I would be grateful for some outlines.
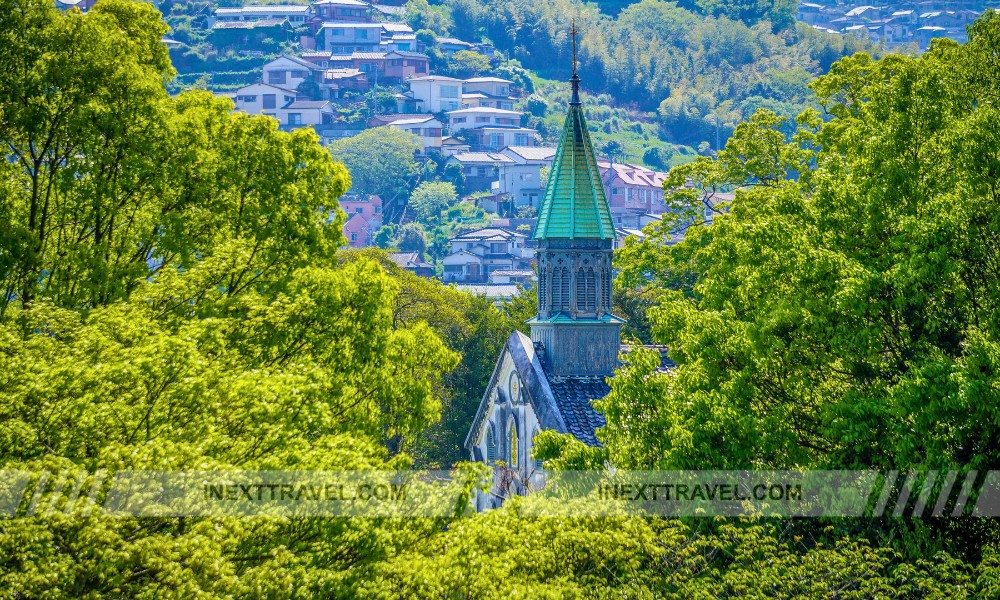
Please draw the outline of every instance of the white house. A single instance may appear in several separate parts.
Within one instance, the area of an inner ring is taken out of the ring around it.
[[[418,101],[418,109],[424,112],[436,113],[460,110],[462,104],[463,80],[441,76],[425,76],[412,78],[408,80],[411,94],[414,100]]]
[[[393,127],[416,136],[420,139],[424,154],[433,149],[441,150],[442,144],[442,138],[443,124],[437,119],[430,115],[413,116],[405,115],[401,118],[385,122],[385,126]]]
[[[337,55],[347,55],[357,52],[379,52],[384,31],[382,23],[324,23],[317,34],[317,47]]]
[[[473,282],[486,283],[493,271],[501,270],[510,271],[530,269],[530,262],[534,255],[534,251],[526,246],[526,235],[494,227],[487,227],[460,234],[450,240],[451,254],[442,260],[444,267],[443,278],[445,282]]]
[[[297,89],[304,81],[311,81],[322,87],[324,83],[323,70],[313,63],[294,56],[283,56],[263,65],[263,81],[268,84],[290,89]]]
[[[473,129],[492,126],[519,127],[521,120],[521,113],[516,111],[482,107],[474,107],[455,110],[447,112],[449,120],[449,126],[451,134],[467,129]],[[521,145],[530,145],[526,143]]]
[[[247,5],[249,6],[216,9],[215,14],[216,21],[225,22],[241,22],[267,20],[286,20],[291,24],[297,26],[305,25],[312,15],[312,8],[308,5]]]
[[[492,152],[499,151],[508,146],[531,146],[537,143],[537,132],[529,128],[504,126],[487,126],[466,131],[466,135],[472,147],[481,151]]]
[[[479,92],[491,97],[500,98],[505,98],[510,96],[512,82],[501,78],[491,77],[479,77],[464,80],[464,88],[467,93]]]
[[[235,109],[252,114],[263,114],[276,117],[279,109],[295,101],[297,92],[293,89],[262,83],[257,83],[239,89],[235,95]]]

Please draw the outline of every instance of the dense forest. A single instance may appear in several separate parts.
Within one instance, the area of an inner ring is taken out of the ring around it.
[[[344,251],[337,201],[351,178],[309,130],[282,133],[271,118],[231,113],[231,102],[196,90],[169,97],[164,84],[175,74],[161,39],[167,27],[149,2],[102,0],[88,14],[58,12],[47,0],[0,0],[0,136],[9,158],[0,167],[0,471],[29,471],[42,488],[126,470],[408,470],[417,462],[451,461],[444,449],[465,424],[446,407],[465,388],[478,390],[503,338],[531,311],[530,301],[497,307],[396,270],[378,253]],[[996,83],[1000,70],[1000,15],[977,21],[965,46],[943,40],[921,57],[859,55],[838,61],[811,86],[818,106],[790,123],[765,109],[738,126],[723,152],[674,169],[668,183],[679,220],[617,254],[618,288],[634,291],[647,327],[636,332],[669,347],[676,370],[655,374],[653,356],[637,350],[613,379],[599,449],[543,433],[545,468],[736,469],[996,469],[1000,464],[1000,213],[1000,143]],[[485,514],[430,517],[135,517],[75,508],[69,501],[0,517],[0,597],[7,598],[637,598],[820,597],[948,598],[996,597],[1000,591],[997,522],[969,517],[849,519],[683,519],[578,516],[575,501],[544,505],[548,518],[526,516],[550,500],[528,496]],[[739,186],[734,200],[703,224],[704,198],[687,181],[706,191]],[[687,228],[684,242],[667,246],[662,236],[681,223]]]

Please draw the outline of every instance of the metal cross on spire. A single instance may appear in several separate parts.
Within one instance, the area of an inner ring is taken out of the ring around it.
[[[579,94],[579,87],[580,79],[577,72],[577,31],[575,23],[575,19],[573,19],[571,33],[572,41],[573,63],[573,73],[571,78],[572,92],[571,104],[576,105],[581,104]]]

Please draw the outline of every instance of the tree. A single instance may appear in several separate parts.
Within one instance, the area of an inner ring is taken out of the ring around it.
[[[801,114],[791,143],[782,132],[782,118],[765,110],[739,126],[716,160],[705,157],[671,171],[667,184],[678,223],[689,224],[684,242],[666,247],[669,223],[618,264],[628,278],[658,281],[695,274],[694,294],[665,290],[649,313],[654,341],[667,345],[678,366],[669,376],[655,374],[655,357],[635,354],[613,380],[611,394],[598,404],[609,420],[601,434],[611,461],[622,468],[837,468],[938,469],[953,465],[990,470],[1000,465],[1000,428],[994,418],[1000,350],[1000,281],[994,266],[1000,259],[996,177],[1000,137],[992,124],[997,118],[995,75],[1000,44],[1000,17],[992,14],[977,21],[965,46],[941,40],[920,58],[892,55],[876,61],[863,54],[840,61],[812,86],[832,119],[826,123],[815,110]],[[932,545],[979,561],[982,545],[996,543],[996,527],[980,529],[955,521],[931,533],[870,524],[870,534],[898,541],[901,551],[919,554]],[[711,194],[724,187],[738,188],[729,206],[715,205]],[[705,211],[717,211],[709,228],[702,221]]]
[[[393,221],[401,217],[406,198],[415,184],[420,167],[414,156],[422,149],[419,140],[410,134],[388,126],[366,130],[354,137],[336,141],[330,148],[335,159],[343,162],[351,176],[352,190],[359,193],[376,194],[382,198],[384,214],[388,220]]]
[[[430,5],[427,0],[409,0],[405,5],[405,19],[414,31],[429,30],[439,36],[447,36],[453,25],[449,8],[445,5]]]
[[[425,181],[418,186],[411,195],[409,202],[410,207],[416,212],[418,221],[426,225],[431,225],[440,221],[441,212],[457,201],[457,195],[454,185],[448,182],[437,182]]]
[[[490,71],[491,67],[489,60],[486,56],[477,52],[466,50],[462,50],[453,54],[449,60],[449,68],[452,75],[459,78],[469,78],[479,76]]]
[[[673,155],[673,148],[663,148],[654,146],[646,149],[643,155],[643,162],[649,167],[663,171],[667,170],[670,161]]]
[[[418,252],[421,256],[426,250],[426,234],[423,226],[418,223],[408,223],[399,229],[396,241],[396,245],[401,251],[410,252]]]

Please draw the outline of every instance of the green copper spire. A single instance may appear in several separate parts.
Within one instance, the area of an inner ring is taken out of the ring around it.
[[[575,35],[574,30],[574,71],[572,79],[572,98],[539,213],[534,239],[569,238],[613,239],[615,235],[610,210],[601,179],[596,157],[589,134],[579,96],[579,78],[576,72]]]

